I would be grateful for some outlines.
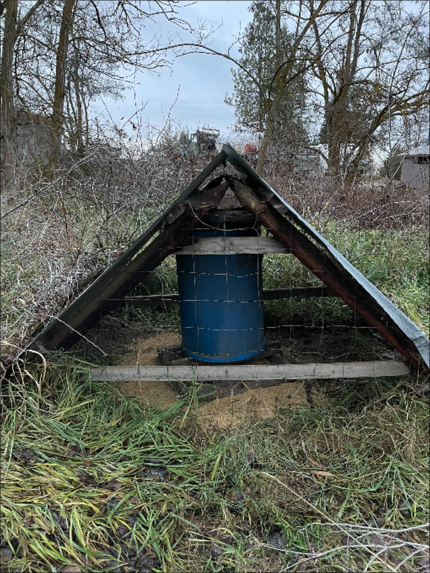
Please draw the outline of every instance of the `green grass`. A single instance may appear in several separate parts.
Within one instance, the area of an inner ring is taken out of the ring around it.
[[[184,405],[179,403],[169,411],[146,410],[108,385],[92,384],[86,371],[56,369],[44,379],[42,393],[24,390],[20,382],[11,383],[10,391],[14,398],[4,415],[2,452],[3,482],[2,496],[3,518],[2,538],[7,543],[18,539],[20,556],[14,566],[31,565],[33,571],[56,570],[57,566],[74,563],[87,570],[108,566],[110,545],[117,545],[119,553],[124,550],[116,537],[120,529],[127,540],[127,547],[148,553],[160,569],[167,569],[167,563],[173,564],[170,530],[175,531],[185,522],[188,509],[197,503],[194,499],[196,489],[216,479],[213,469],[219,456],[219,447],[215,441],[206,449],[199,452],[179,430],[172,420]],[[160,483],[146,478],[149,473],[160,465],[165,468],[168,481]],[[22,402],[17,392],[25,392],[26,401]],[[111,488],[108,483],[117,480]]]
[[[419,228],[400,231],[357,230],[330,220],[319,230],[323,235],[337,250],[429,336],[429,322],[430,296],[428,284],[430,274],[429,261],[428,230]],[[266,319],[272,320],[276,323],[288,322],[299,323],[311,320],[315,323],[329,323],[336,324],[347,319],[353,315],[342,301],[333,299],[310,299],[303,301],[278,301],[274,303],[266,303]],[[293,256],[272,255],[264,257],[263,274],[265,288],[280,288],[323,284]]]
[[[428,489],[429,469],[428,404],[389,382],[327,387],[327,400],[321,405],[293,410],[280,409],[273,419],[210,434],[196,423],[196,401],[180,402],[167,411],[146,409],[111,385],[91,382],[84,363],[72,368],[47,366],[47,372],[28,367],[3,390],[1,545],[13,548],[13,560],[2,565],[36,572],[57,571],[65,565],[76,565],[83,571],[113,571],[139,561],[155,571],[260,571],[289,570],[312,554],[327,553],[315,559],[313,565],[322,571],[364,570],[363,565],[372,562],[369,572],[392,571],[404,559],[401,571],[416,571],[424,554],[429,510]],[[378,538],[396,547],[386,556],[375,557]],[[162,481],[154,481],[152,474],[162,467]],[[398,530],[415,527],[404,537]]]

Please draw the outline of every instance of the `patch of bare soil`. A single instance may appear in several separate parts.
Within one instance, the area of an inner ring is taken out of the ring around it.
[[[252,390],[239,395],[222,398],[200,405],[199,410],[199,423],[204,429],[234,427],[246,420],[259,420],[275,416],[280,407],[293,410],[308,404],[321,402],[324,398],[322,392],[316,390],[316,385],[303,382],[291,382],[282,385]],[[157,347],[181,343],[181,336],[179,332],[162,332],[150,335],[137,329],[129,330],[119,321],[105,320],[101,327],[92,331],[98,345],[108,352],[113,362],[118,365],[131,366],[159,365]],[[138,400],[151,407],[158,408],[170,408],[178,399],[178,395],[169,382],[155,381],[119,382],[123,394],[136,396]],[[297,354],[292,350],[290,342],[290,348],[284,348],[285,354]],[[314,348],[310,348],[309,339],[304,344],[309,353]],[[266,358],[256,362],[262,364],[269,363]],[[296,356],[294,362],[299,361]]]
[[[206,429],[233,427],[246,420],[259,420],[275,416],[280,408],[295,409],[308,404],[310,400],[314,402],[323,399],[322,394],[312,386],[310,390],[304,382],[293,382],[267,388],[256,389],[234,396],[214,400],[199,407],[199,424]],[[179,333],[162,333],[156,335],[135,339],[119,363],[127,366],[158,365],[157,347],[180,343],[181,337]],[[137,396],[139,400],[150,406],[160,408],[167,408],[174,404],[178,397],[176,393],[168,382],[148,381],[144,382],[124,382],[120,384],[121,389],[125,394]]]
[[[178,397],[169,382],[157,381],[141,381],[137,382],[123,382],[119,383],[120,389],[124,394],[129,395],[136,396],[139,401],[150,407],[161,409],[166,409],[172,406],[177,401]]]
[[[217,427],[221,428],[234,427],[245,421],[257,421],[276,416],[280,408],[294,410],[309,404],[324,401],[323,395],[314,385],[310,386],[305,382],[291,382],[266,388],[254,389],[239,395],[218,399],[199,406],[199,425],[207,429]]]
[[[126,353],[118,364],[128,366],[159,365],[157,350],[158,347],[181,343],[181,337],[179,333],[161,333],[156,335],[140,338],[136,338],[129,346]],[[178,397],[169,382],[157,381],[141,381],[137,382],[126,382],[120,383],[120,387],[124,394],[136,396],[141,401],[151,407],[162,408],[168,408],[174,404]]]
[[[145,337],[137,337],[129,346],[126,353],[118,364],[126,366],[155,365],[153,366],[160,365],[157,354],[157,348],[160,347],[169,345],[178,344],[181,342],[181,335],[178,333],[162,333]]]
[[[364,334],[352,328],[346,331],[326,332],[322,333],[312,332],[307,333],[298,331],[292,336],[285,336],[282,340],[282,353],[290,362],[300,364],[314,362],[326,363],[335,362],[347,362],[381,360],[401,360],[401,355],[387,344],[385,340],[368,332]]]

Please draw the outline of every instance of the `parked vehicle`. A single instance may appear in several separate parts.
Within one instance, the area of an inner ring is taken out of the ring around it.
[[[192,134],[185,144],[185,151],[189,154],[198,154],[205,153],[216,154],[216,141],[220,134],[220,130],[213,128],[207,127],[197,130]]]

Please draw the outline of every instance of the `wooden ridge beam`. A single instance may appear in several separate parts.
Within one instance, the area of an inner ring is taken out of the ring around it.
[[[396,361],[373,361],[371,362],[315,363],[299,364],[243,365],[219,365],[159,366],[137,366],[133,367],[121,366],[107,366],[103,368],[91,369],[92,379],[96,381],[124,382],[143,381],[165,381],[178,380],[184,382],[200,381],[199,382],[222,380],[239,381],[278,380],[343,379],[371,378],[409,375],[409,368],[404,362]]]

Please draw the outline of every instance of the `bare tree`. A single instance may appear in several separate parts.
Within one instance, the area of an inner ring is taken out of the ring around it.
[[[331,2],[332,13],[315,21],[312,28],[312,38],[317,47],[317,57],[313,67],[315,109],[321,111],[323,120],[323,142],[329,147],[325,158],[331,171],[352,177],[367,150],[377,143],[383,125],[392,122],[397,118],[411,116],[429,105],[429,89],[428,66],[423,47],[428,44],[428,32],[427,28],[428,8],[423,2],[417,12],[409,11],[410,6],[404,2],[387,2],[376,3],[369,0],[349,0],[345,2]]]
[[[67,0],[60,2],[53,0],[37,0],[23,17],[19,15],[26,7],[28,2],[6,0],[2,5],[5,12],[3,28],[2,103],[2,123],[4,127],[3,137],[16,149],[16,137],[14,133],[17,109],[25,109],[30,112],[50,116],[54,140],[53,149],[58,150],[58,142],[71,143],[82,154],[84,146],[84,132],[88,132],[88,107],[94,97],[102,93],[118,95],[126,78],[138,69],[152,71],[171,64],[166,54],[171,44],[162,45],[155,34],[146,37],[143,31],[148,22],[155,22],[160,18],[167,19],[172,26],[191,30],[191,26],[178,15],[178,3],[174,0],[137,3],[131,0],[116,0],[112,2],[98,2],[94,0]],[[181,49],[181,43],[175,43],[176,55]]]
[[[320,126],[319,133],[315,133],[313,150],[323,157],[332,173],[341,177],[343,181],[352,179],[361,161],[384,136],[383,126],[390,123],[390,133],[394,123],[428,109],[429,99],[428,55],[425,47],[428,43],[428,2],[418,2],[413,10],[409,2],[386,0],[377,3],[370,0],[264,0],[275,11],[277,24],[275,34],[276,51],[274,58],[277,64],[271,83],[275,88],[273,94],[265,95],[264,124],[264,135],[259,153],[257,169],[262,174],[268,148],[274,137],[274,128],[282,108],[282,101],[290,85],[299,77],[307,78],[303,84],[308,107],[313,111],[314,125]],[[250,69],[244,69],[260,94],[263,87]],[[238,64],[248,65],[243,58]]]
[[[16,135],[16,119],[15,110],[13,76],[14,54],[15,45],[18,37],[22,34],[27,24],[45,0],[39,0],[32,5],[25,14],[21,16],[17,1],[13,0],[4,0],[1,4],[1,14],[4,18],[3,31],[2,56],[2,65],[0,83],[1,115],[1,139],[3,154],[2,160],[5,162],[4,183],[9,184],[13,177],[14,165],[16,161],[17,146]]]
[[[272,139],[276,117],[279,111],[283,96],[289,84],[299,76],[306,73],[313,59],[312,50],[308,49],[307,53],[303,50],[302,45],[316,21],[324,15],[329,0],[319,0],[316,6],[305,6],[304,2],[300,4],[293,33],[293,41],[289,44],[288,49],[285,54],[280,54],[280,48],[281,40],[277,38],[277,60],[279,63],[272,81],[276,87],[275,94],[268,107],[268,118],[265,132],[260,150],[256,169],[261,175],[265,163],[268,147]],[[276,33],[279,37],[281,33],[280,18],[281,20],[281,2],[276,2],[276,17],[279,24],[276,28]],[[289,10],[287,4],[286,13],[293,14]],[[304,13],[307,7],[307,14]]]

